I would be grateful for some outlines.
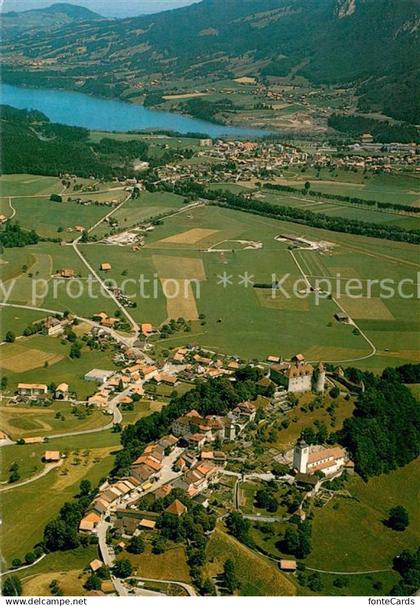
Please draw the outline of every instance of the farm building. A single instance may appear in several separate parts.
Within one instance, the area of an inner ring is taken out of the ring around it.
[[[75,277],[75,272],[73,269],[69,268],[64,268],[60,270],[59,270],[57,275],[61,277],[66,279],[70,279]]]
[[[98,369],[93,369],[87,373],[84,377],[85,381],[96,382],[103,384],[114,374],[113,371],[110,371]]]
[[[26,396],[36,396],[46,394],[48,393],[48,389],[47,385],[43,384],[31,384],[19,383],[17,387],[19,395]]]
[[[101,517],[97,514],[93,512],[89,513],[80,521],[79,528],[80,531],[89,532],[95,532],[96,528],[101,520]]]
[[[334,316],[337,321],[343,323],[349,323],[350,319],[348,315],[346,313],[342,312],[337,312]]]
[[[62,383],[56,388],[55,393],[55,398],[58,399],[65,399],[68,397],[69,393],[69,385],[66,383]]]
[[[60,451],[46,451],[43,458],[45,462],[56,462],[60,461],[61,457]]]
[[[282,571],[289,572],[295,572],[297,568],[297,562],[294,560],[287,560],[283,559],[279,561],[279,566]]]

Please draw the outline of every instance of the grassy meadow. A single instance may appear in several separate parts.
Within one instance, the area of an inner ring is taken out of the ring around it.
[[[32,484],[15,488],[2,494],[3,521],[0,532],[3,564],[10,565],[12,559],[17,557],[22,558],[42,538],[43,530],[47,522],[54,518],[62,505],[77,494],[81,480],[88,479],[95,485],[108,474],[112,467],[114,458],[113,454],[119,447],[119,436],[108,431],[90,435],[88,443],[85,436],[58,439],[48,442],[48,450],[59,450],[68,454],[63,465]],[[39,456],[39,447],[30,445],[18,447],[4,447],[5,452],[9,448],[21,448],[26,450],[28,456]]]

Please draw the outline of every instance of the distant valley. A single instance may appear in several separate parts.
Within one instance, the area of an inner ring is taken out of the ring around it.
[[[16,25],[6,27],[3,45],[3,79],[9,83],[48,88],[64,88],[104,97],[122,98],[136,103],[177,111],[220,122],[315,132],[324,132],[331,113],[365,115],[417,124],[419,120],[417,55],[419,14],[417,0],[403,0],[397,3],[386,0],[204,0],[198,4],[172,11],[130,19],[105,20],[93,13],[81,14],[61,9],[67,20],[51,28],[27,29],[28,18],[37,20],[37,10],[7,18]]]

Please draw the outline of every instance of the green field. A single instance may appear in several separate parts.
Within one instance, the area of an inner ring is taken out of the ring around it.
[[[42,537],[43,529],[48,521],[55,517],[62,504],[77,494],[81,479],[88,479],[95,485],[108,474],[113,464],[113,452],[118,448],[119,436],[110,432],[101,432],[89,436],[88,443],[85,436],[51,440],[48,444],[48,449],[66,451],[68,455],[63,466],[31,484],[2,493],[3,522],[1,529],[2,557],[5,564],[10,565],[11,560],[17,557],[22,558]],[[22,446],[31,458],[33,452],[37,457],[38,446]],[[19,448],[17,447],[4,447],[7,453],[7,448]],[[19,537],[18,543],[15,537]]]
[[[299,192],[295,193],[268,191],[264,191],[256,194],[257,199],[268,202],[272,204],[308,210],[312,212],[319,213],[334,217],[340,217],[351,220],[359,220],[367,222],[388,225],[393,225],[407,229],[418,229],[420,225],[420,221],[418,217],[411,215],[402,214],[387,210],[373,209],[365,205],[357,205],[336,200],[321,200],[315,197],[305,196]],[[357,197],[358,191],[351,193]],[[316,183],[312,187],[317,188]]]
[[[96,387],[95,383],[89,383],[84,380],[84,375],[93,368],[101,368],[109,370],[115,369],[112,359],[112,352],[91,351],[87,348],[83,348],[81,358],[77,359],[69,359],[70,344],[66,342],[63,344],[60,338],[49,337],[38,335],[16,340],[14,344],[2,344],[2,357],[0,364],[2,375],[8,378],[8,392],[13,393],[16,388],[17,383],[44,383],[48,385],[53,382],[57,385],[63,382],[69,384],[70,390],[75,392],[80,400],[95,393]],[[48,367],[44,363],[48,361]]]
[[[109,416],[98,410],[90,411],[88,415],[84,418],[79,419],[75,414],[71,414],[73,409],[70,403],[57,401],[46,407],[7,406],[0,407],[1,429],[5,431],[10,438],[15,440],[25,437],[51,435],[77,431],[84,431],[99,428],[106,425],[110,422]]]
[[[419,496],[416,479],[419,471],[419,461],[414,461],[408,465],[389,474],[371,478],[366,483],[356,476],[350,479],[346,486],[352,498],[336,496],[326,505],[319,508],[312,506],[312,552],[303,562],[306,568],[306,574],[310,575],[313,569],[321,571],[322,590],[318,593],[322,595],[387,595],[391,587],[399,580],[399,576],[392,570],[392,559],[404,549],[415,550],[419,540],[419,514],[417,505]],[[276,522],[269,525],[273,532],[268,534],[260,531],[256,522],[251,531],[251,535],[257,546],[277,559],[291,557],[281,551],[278,542],[283,536],[288,524],[284,522]],[[403,532],[396,532],[384,525],[390,508],[400,504],[408,510],[410,519],[409,527]],[[341,572],[349,584],[341,589],[333,584]],[[302,587],[300,593],[314,595],[309,589]],[[252,496],[252,487],[248,483],[249,493]],[[378,582],[382,583],[380,587],[373,586]],[[345,573],[357,573],[349,576]]]
[[[313,550],[306,562],[308,566],[322,569],[348,572],[355,571],[365,571],[390,568],[393,557],[405,549],[415,549],[418,545],[420,536],[419,531],[418,487],[419,461],[414,461],[405,467],[384,475],[372,478],[366,483],[357,476],[349,482],[348,489],[355,499],[335,499],[320,510],[316,510],[313,525]],[[410,524],[404,532],[397,532],[390,529],[383,524],[391,507],[403,505],[409,512]],[[338,501],[338,509],[333,508]]]
[[[418,341],[416,333],[420,326],[416,318],[417,301],[397,294],[387,299],[379,297],[378,285],[373,288],[372,296],[354,300],[339,293],[335,285],[335,277],[339,275],[344,286],[356,277],[362,281],[391,279],[396,283],[404,278],[416,284],[419,265],[417,247],[408,244],[330,232],[211,206],[195,209],[167,218],[147,234],[145,247],[136,252],[129,247],[95,244],[81,245],[81,250],[96,271],[103,262],[110,262],[113,270],[101,277],[113,278],[138,305],[131,313],[136,320],[159,326],[168,319],[182,317],[191,321],[191,332],[172,335],[156,347],[173,347],[193,341],[216,351],[237,354],[245,358],[264,358],[270,354],[289,356],[300,350],[309,359],[354,364],[373,370],[418,360]],[[83,317],[90,317],[101,310],[113,316],[116,306],[102,292],[94,279],[91,297],[84,291],[79,297],[72,282],[58,281],[53,274],[64,267],[72,268],[87,288],[88,272],[72,247],[47,242],[23,249],[6,250],[0,270],[0,275],[8,287],[15,279],[9,302],[22,305],[34,304],[56,310],[69,310]],[[144,194],[137,200],[131,200],[115,214],[120,225],[129,227],[150,216],[182,208],[182,197],[166,193]],[[376,354],[362,334],[353,334],[352,327],[337,323],[333,316],[341,308],[331,299],[317,300],[314,294],[305,297],[306,286],[301,271],[312,281],[326,277],[333,280],[333,293],[341,307],[349,314],[376,348]],[[292,256],[287,244],[273,239],[281,233],[292,233],[332,243],[329,252],[298,250]],[[291,296],[244,284],[247,275],[254,283],[271,285],[273,275],[280,280],[287,275],[284,282]],[[33,277],[48,280],[48,293],[40,288],[33,292]],[[16,310],[18,331],[26,313]],[[178,296],[172,296],[168,285],[179,289]],[[407,177],[403,187],[413,187],[412,178]],[[400,215],[375,213],[393,220]],[[138,280],[142,276],[146,284],[141,292]],[[247,243],[256,244],[258,248],[246,249]],[[354,213],[359,209],[345,208],[345,212]],[[360,176],[349,173],[355,183]],[[3,312],[10,319],[12,311]],[[223,276],[229,281],[222,285]]]
[[[1,212],[10,217],[12,213],[8,196],[12,196],[11,203],[16,213],[15,218],[23,228],[36,230],[42,237],[53,238],[59,237],[66,241],[70,241],[81,234],[74,230],[75,225],[81,225],[87,229],[92,226],[112,209],[95,203],[115,200],[121,201],[127,196],[121,187],[115,189],[116,185],[100,184],[100,190],[107,193],[74,192],[71,188],[63,193],[63,202],[59,203],[49,200],[50,194],[63,192],[63,186],[58,179],[51,177],[43,177],[27,175],[8,175],[0,177]],[[78,204],[74,201],[68,201],[68,197],[94,201],[89,205]]]
[[[117,220],[119,229],[127,229],[147,220],[172,211],[174,212],[182,208],[183,202],[183,198],[175,194],[164,192],[158,192],[154,193],[146,192],[142,192],[140,198],[128,200],[123,207],[113,214],[113,220]],[[109,226],[105,222],[91,233],[99,238],[110,232]]]
[[[338,324],[333,318],[339,307],[327,298],[316,303],[315,297],[271,297],[271,291],[239,286],[238,281],[247,271],[257,283],[271,283],[271,275],[291,274],[285,283],[290,286],[302,276],[285,243],[274,241],[276,234],[293,232],[318,240],[327,240],[333,244],[330,253],[325,254],[315,251],[296,251],[295,256],[305,273],[313,279],[340,275],[344,286],[354,277],[363,281],[390,278],[397,282],[403,278],[417,282],[416,271],[420,267],[416,247],[401,243],[390,243],[375,239],[322,231],[215,207],[208,207],[170,218],[148,235],[146,247],[137,253],[119,248],[104,247],[91,245],[84,249],[94,267],[106,260],[112,263],[111,278],[122,280],[122,274],[131,279],[137,279],[141,273],[149,282],[149,298],[137,297],[137,308],[133,313],[138,320],[159,324],[169,317],[180,317],[192,307],[206,316],[204,322],[193,321],[193,335],[177,334],[164,341],[164,346],[174,346],[194,340],[204,346],[223,352],[236,353],[245,357],[264,357],[272,352],[288,356],[299,350],[312,360],[350,361],[367,357],[371,349],[363,337],[353,335],[351,327]],[[350,300],[345,296],[338,300],[377,347],[377,354],[359,362],[371,369],[417,360],[418,341],[414,329],[419,328],[413,313],[414,300],[397,296],[379,301],[377,286],[372,289],[372,299]],[[193,302],[182,293],[180,304],[169,307],[165,299],[161,283],[155,276],[169,278],[170,271],[174,279],[199,279],[200,291]],[[257,250],[238,250],[234,240],[262,241],[263,247]],[[225,287],[217,284],[224,272],[232,278],[233,284]],[[202,252],[210,246],[227,252]],[[131,284],[127,292],[134,295],[135,287]],[[333,279],[333,292],[338,293]]]
[[[97,547],[92,545],[85,548],[81,547],[65,552],[57,552],[48,554],[44,559],[31,568],[14,573],[21,579],[23,586],[23,595],[51,596],[51,592],[49,588],[49,584],[53,579],[57,580],[65,595],[83,595],[85,591],[82,586],[88,577],[86,572],[82,577],[82,571],[87,568],[90,562],[98,557]]]
[[[213,577],[223,572],[223,565],[226,559],[232,559],[235,565],[235,573],[241,585],[238,595],[249,596],[281,596],[286,595],[291,596],[297,594],[297,589],[292,579],[281,573],[274,563],[270,562],[237,541],[218,527],[212,534],[206,550],[206,571],[209,576]]]
[[[346,195],[385,202],[397,203],[418,206],[420,194],[419,179],[415,174],[382,174],[376,175],[372,173],[365,174],[361,171],[355,172],[338,169],[331,171],[325,168],[321,170],[319,177],[317,177],[315,169],[308,169],[302,172],[296,172],[292,166],[284,175],[284,182],[294,186],[298,187],[309,181],[313,190],[333,194]]]

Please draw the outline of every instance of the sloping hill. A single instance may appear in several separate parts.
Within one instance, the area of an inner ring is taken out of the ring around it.
[[[2,30],[2,34],[5,39],[11,39],[24,31],[33,30],[48,30],[79,21],[103,19],[100,15],[82,6],[65,3],[57,3],[45,8],[35,9],[19,12],[11,12],[3,13],[0,18],[0,22]]]
[[[37,65],[36,80],[39,86],[52,84],[65,87],[80,86],[80,78],[88,79],[91,93],[95,82],[112,95],[119,95],[139,78],[152,74],[165,79],[208,77],[216,78],[231,77],[233,72],[256,76],[285,76],[291,73],[304,76],[314,83],[349,84],[358,86],[362,110],[382,110],[395,118],[416,122],[420,111],[416,102],[418,34],[420,0],[283,0],[204,0],[200,3],[172,11],[132,19],[74,22],[54,32],[40,31],[35,35],[24,33],[4,48],[6,66],[3,77],[9,81],[33,83],[31,76],[34,60],[47,62],[53,66],[41,71]],[[11,67],[17,52],[22,54],[20,70],[13,75]],[[63,79],[63,71],[72,78]]]

